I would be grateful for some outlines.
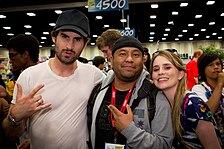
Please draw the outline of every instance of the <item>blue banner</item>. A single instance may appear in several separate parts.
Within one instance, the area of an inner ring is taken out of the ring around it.
[[[88,12],[92,12],[105,11],[122,10],[128,10],[129,8],[128,4],[128,0],[88,0]]]
[[[135,29],[119,29],[120,32],[122,36],[131,36],[135,37]]]

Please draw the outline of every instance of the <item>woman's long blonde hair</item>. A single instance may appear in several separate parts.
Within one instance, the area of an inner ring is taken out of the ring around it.
[[[185,97],[186,87],[186,75],[184,75],[184,76],[179,82],[174,99],[174,101],[172,109],[172,118],[174,136],[175,134],[180,140],[182,140],[182,128],[180,120],[180,116],[181,108],[183,101],[184,95]],[[180,58],[178,54],[163,50],[164,51],[158,51],[155,53],[153,55],[151,63],[150,70],[151,76],[153,72],[152,70],[154,61],[157,56],[161,56],[166,58],[180,71],[184,71],[185,73],[185,66]]]

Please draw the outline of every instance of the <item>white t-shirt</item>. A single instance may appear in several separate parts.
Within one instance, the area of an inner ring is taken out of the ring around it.
[[[86,142],[88,139],[87,118],[86,114],[87,110],[87,105],[90,94],[95,85],[104,79],[105,75],[98,69],[96,67],[89,64],[84,64],[77,61],[77,66],[78,66],[73,75],[66,77],[61,77],[52,72],[48,64],[49,60],[48,62],[41,63],[35,66],[30,67],[23,71],[16,82],[22,85],[23,94],[26,95],[39,84],[44,84],[45,86],[37,93],[42,95],[44,102],[49,102],[52,104],[50,108],[36,113],[31,116],[28,122],[28,128],[27,132],[29,136],[30,134],[32,148],[37,149],[80,149],[84,149],[88,148]],[[18,88],[14,88],[14,97],[16,97],[17,89]],[[17,99],[13,99],[14,104]]]

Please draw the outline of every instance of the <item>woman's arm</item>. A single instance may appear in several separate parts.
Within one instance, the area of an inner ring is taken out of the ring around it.
[[[221,147],[217,136],[213,125],[212,122],[201,120],[200,119],[196,128],[196,134],[197,134],[199,139],[201,143],[205,149],[221,149]]]

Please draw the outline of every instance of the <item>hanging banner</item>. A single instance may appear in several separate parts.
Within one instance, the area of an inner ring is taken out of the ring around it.
[[[128,0],[88,0],[88,12],[92,12],[105,11],[122,10],[128,10],[129,8],[128,4]]]
[[[119,29],[120,32],[122,36],[131,36],[135,37],[135,29]]]

